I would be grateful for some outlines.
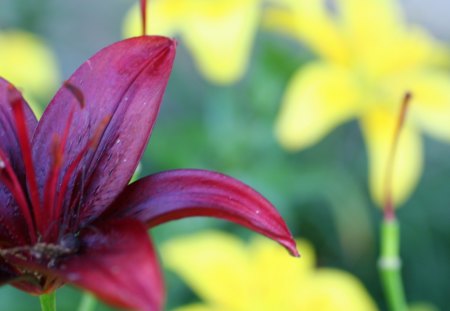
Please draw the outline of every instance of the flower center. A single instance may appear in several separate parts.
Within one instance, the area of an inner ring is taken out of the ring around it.
[[[6,260],[12,256],[23,260],[27,260],[31,257],[37,260],[44,260],[54,262],[57,258],[74,253],[78,250],[78,247],[70,247],[61,241],[61,244],[43,243],[44,242],[37,243],[31,246],[22,246],[14,247],[10,248],[0,249],[0,256],[6,259]]]
[[[9,93],[9,99],[12,109],[17,136],[25,169],[26,185],[20,182],[8,158],[7,153],[0,149],[0,180],[9,190],[17,204],[26,223],[29,234],[29,241],[22,240],[16,241],[19,245],[24,244],[30,244],[35,246],[27,246],[30,251],[35,249],[36,245],[42,246],[44,240],[49,246],[59,242],[67,232],[77,232],[79,211],[83,189],[72,189],[72,193],[68,193],[72,182],[84,184],[83,176],[79,171],[79,165],[89,151],[96,148],[110,119],[110,116],[104,118],[96,128],[94,134],[76,156],[72,162],[65,167],[65,172],[61,174],[63,168],[65,148],[69,138],[69,133],[77,106],[73,107],[69,114],[66,124],[61,135],[54,135],[50,154],[53,160],[50,170],[43,186],[43,196],[40,195],[32,154],[32,149],[28,133],[26,118],[24,108],[25,104],[19,92],[11,86]],[[64,86],[77,100],[82,109],[85,105],[84,97],[80,89],[65,81]],[[58,249],[50,247],[45,249]],[[70,194],[70,200],[66,199]],[[13,236],[21,236],[17,234]]]

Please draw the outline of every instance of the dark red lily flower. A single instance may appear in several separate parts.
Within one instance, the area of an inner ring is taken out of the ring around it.
[[[274,207],[256,191],[236,180],[218,173],[199,170],[176,170],[155,174],[128,185],[146,146],[169,78],[175,53],[175,42],[169,38],[144,36],[119,42],[102,50],[82,65],[57,93],[38,122],[19,92],[5,80],[0,79],[0,284],[8,283],[18,288],[34,294],[48,293],[67,283],[86,289],[113,306],[143,310],[161,310],[164,298],[163,279],[155,252],[146,229],[174,219],[195,216],[209,216],[227,219],[270,237],[285,246],[292,254],[297,255],[295,244],[284,222]]]

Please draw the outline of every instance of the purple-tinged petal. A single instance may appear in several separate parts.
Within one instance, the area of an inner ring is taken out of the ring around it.
[[[20,94],[18,90],[13,87],[9,82],[0,77],[0,148],[8,154],[12,162],[21,160],[21,153],[17,135],[15,123],[12,108],[12,104],[10,101],[10,96],[11,92]],[[25,120],[29,133],[29,137],[32,137],[34,131],[37,125],[37,121],[31,109],[24,99],[23,100],[24,104]],[[15,166],[14,168],[17,169],[24,168]]]
[[[199,170],[174,170],[160,173],[146,177],[128,186],[121,194],[107,213],[106,217],[131,217],[146,223],[151,227],[169,221],[186,217],[203,216],[222,218],[240,224],[277,241],[288,249],[291,254],[298,255],[294,240],[285,223],[274,206],[257,192],[248,186],[230,177],[214,172]]]
[[[81,188],[76,190],[82,193],[83,201],[81,205],[81,222],[86,222],[94,218],[113,200],[128,183],[146,146],[162,100],[163,94],[169,78],[175,53],[175,42],[169,38],[145,36],[121,41],[103,49],[82,65],[67,82],[70,87],[64,86],[59,90],[44,113],[33,139],[33,157],[38,166],[37,175],[40,188],[44,186],[54,161],[49,153],[54,135],[62,136],[72,110],[74,112],[64,155],[62,171],[66,172],[68,167],[87,145],[91,143],[94,136],[98,136],[99,140],[93,149],[89,149],[79,165],[79,169],[71,178],[71,187],[78,176],[82,176]],[[84,109],[79,107],[80,94],[75,94],[74,89],[80,91],[84,99]],[[66,204],[70,193],[66,197]]]
[[[25,178],[24,167],[15,121],[13,114],[12,104],[10,98],[11,93],[18,93],[15,95],[20,96],[19,92],[6,80],[0,78],[0,147],[1,153],[7,157],[22,187],[25,188]],[[19,241],[23,238],[17,235],[28,236],[20,230],[25,230],[23,220],[21,219],[18,207],[11,194],[7,189],[5,185],[0,180],[0,242],[10,241]],[[25,119],[24,120],[28,130],[28,136],[31,137],[37,125],[37,121],[32,111],[26,102],[23,99]],[[5,174],[1,171],[4,167],[4,162],[0,168],[0,174]]]
[[[156,254],[143,223],[134,220],[126,219],[124,220],[116,220],[102,223],[94,227],[86,229],[80,234],[81,248],[79,254],[70,256],[60,262],[55,272],[68,282],[93,293],[105,302],[117,307],[150,311],[161,311],[164,299],[164,287],[162,275]]]

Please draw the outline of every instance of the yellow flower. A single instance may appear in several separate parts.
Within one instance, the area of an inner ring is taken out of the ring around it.
[[[200,72],[208,79],[217,84],[230,84],[241,78],[245,72],[254,37],[260,16],[260,0],[154,0],[149,2],[148,9],[148,33],[161,35],[172,36],[179,34],[190,51]],[[137,5],[130,10],[125,20],[125,36],[135,36],[141,34],[141,29],[139,9]]]
[[[168,241],[162,248],[163,262],[180,276],[205,302],[179,308],[177,311],[271,311],[275,310],[292,311],[312,310],[319,311],[363,310],[367,311],[378,310],[361,283],[350,274],[336,269],[323,268],[315,269],[315,254],[310,244],[305,241],[298,241],[298,246],[302,253],[301,259],[291,257],[279,246],[265,238],[257,237],[248,245],[231,235],[215,231],[210,231]]]
[[[57,86],[59,80],[59,76],[55,58],[53,54],[41,39],[34,35],[20,30],[9,30],[0,32],[0,76],[6,79],[20,88],[23,92],[24,96],[31,105],[36,114],[40,115],[41,109],[37,104],[36,99],[47,99],[47,94],[52,94]]]
[[[402,132],[393,174],[393,193],[395,202],[400,203],[406,200],[417,184],[422,170],[422,146],[420,134],[423,131],[437,138],[450,141],[450,76],[443,68],[442,64],[448,64],[449,56],[444,47],[421,28],[406,24],[399,8],[394,0],[337,0],[335,13],[327,9],[325,0],[271,0],[279,5],[270,8],[264,18],[264,23],[269,28],[278,30],[296,38],[318,55],[320,59],[306,65],[297,71],[288,85],[276,126],[276,135],[283,146],[290,150],[300,150],[316,143],[338,125],[351,119],[358,118],[368,150],[370,186],[372,195],[379,204],[382,200],[386,163],[402,98],[406,91],[412,91],[413,98],[405,127]]]

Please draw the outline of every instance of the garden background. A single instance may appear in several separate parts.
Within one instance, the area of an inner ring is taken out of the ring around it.
[[[350,272],[362,282],[381,310],[387,310],[376,267],[379,249],[379,227],[382,216],[380,209],[371,198],[368,181],[368,165],[366,148],[357,122],[353,120],[339,125],[316,144],[301,151],[287,151],[278,142],[273,131],[286,88],[295,71],[317,58],[308,48],[287,36],[259,25],[256,31],[248,66],[243,77],[234,83],[216,84],[200,73],[183,38],[179,40],[177,57],[158,120],[142,163],[141,176],[164,170],[178,168],[201,168],[219,171],[240,179],[260,191],[278,208],[296,237],[308,240],[316,250],[316,263],[318,267],[332,267]],[[423,173],[415,190],[398,211],[398,218],[401,224],[401,254],[403,262],[402,271],[407,299],[411,302],[421,301],[433,304],[439,311],[448,308],[450,289],[450,202],[449,194],[450,162],[450,145],[424,136],[424,155]],[[0,33],[13,29],[21,29],[39,36],[53,52],[60,83],[65,79],[83,62],[100,49],[123,38],[123,21],[128,10],[136,2],[129,0],[84,0],[72,1],[40,0],[0,0]],[[444,0],[422,1],[401,1],[408,22],[420,24],[443,42],[450,42],[449,2]],[[254,234],[235,225],[212,219],[189,219],[172,223],[151,231],[159,247],[173,238],[213,228],[235,234],[248,241]],[[167,271],[168,310],[198,300],[196,294],[173,271]],[[0,288],[0,310],[38,310],[38,300],[9,286]],[[76,310],[81,295],[78,290],[66,287],[58,292],[58,310]],[[44,92],[34,96],[35,102],[43,109],[59,84],[50,84]],[[96,310],[110,310],[99,302]]]

